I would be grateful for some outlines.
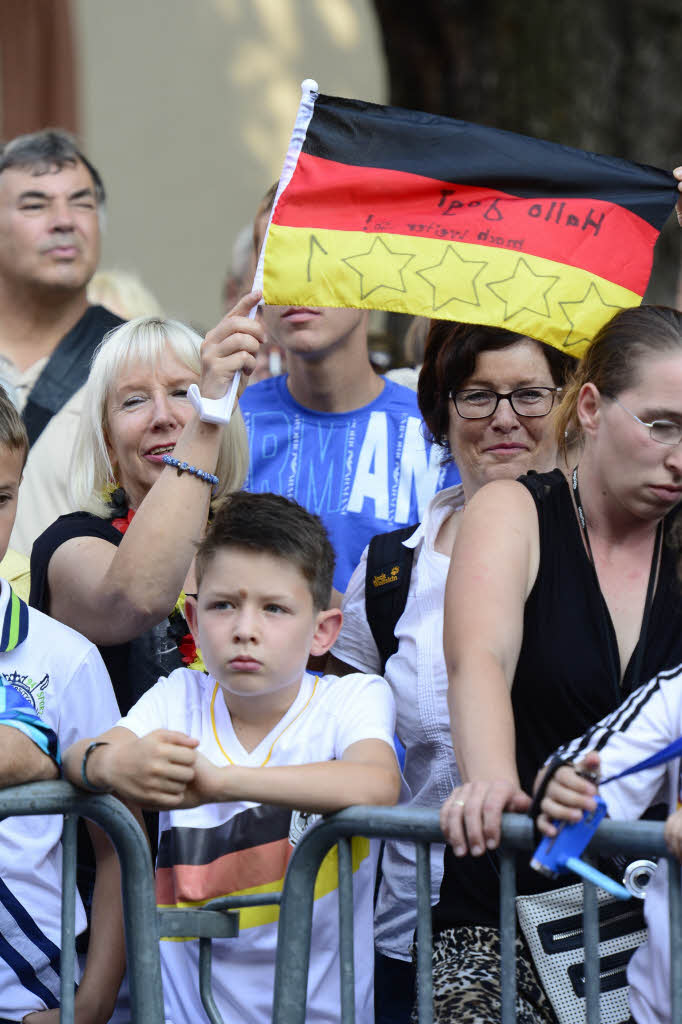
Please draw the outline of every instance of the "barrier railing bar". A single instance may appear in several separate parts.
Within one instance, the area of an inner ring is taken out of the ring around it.
[[[596,887],[589,882],[583,881],[583,915],[584,986],[586,1017],[587,1024],[600,1024],[600,969],[598,904]]]
[[[75,974],[75,937],[76,875],[77,841],[77,816],[70,814],[64,816],[62,836],[62,889],[61,920],[60,983],[60,1020],[67,1024],[73,1024],[75,1008],[74,978]]]
[[[126,807],[111,795],[89,795],[63,781],[32,783],[0,790],[0,817],[55,814],[83,816],[95,822],[109,835],[118,855],[124,880],[123,897],[126,946],[128,952],[130,995],[132,1020],[138,1024],[164,1024],[160,963],[158,942],[148,940],[158,932],[152,866],[148,844],[140,827]]]
[[[141,1024],[164,1024],[158,943],[149,941],[172,915],[193,913],[201,919],[201,938],[206,941],[201,972],[207,977],[210,994],[210,937],[237,933],[224,909],[281,903],[274,997],[273,1024],[304,1024],[315,879],[324,856],[340,839],[355,837],[407,839],[417,843],[418,895],[422,892],[421,875],[426,874],[428,895],[428,844],[443,841],[436,809],[355,807],[330,816],[305,833],[293,852],[283,892],[232,897],[213,901],[201,910],[156,912],[151,858],[145,837],[131,813],[115,798],[105,795],[90,796],[62,781],[27,784],[0,790],[0,817],[57,814],[63,816],[63,885],[68,897],[62,904],[61,1012],[64,1024],[73,1022],[73,971],[75,920],[75,841],[76,816],[83,816],[95,822],[109,835],[121,862],[125,927],[128,956],[132,1020]],[[602,822],[589,849],[594,852],[665,857],[668,861],[671,992],[671,1018],[674,1024],[682,1024],[682,907],[679,864],[667,851],[661,822]],[[534,842],[532,821],[516,814],[503,816],[501,863],[501,933],[503,1024],[516,1020],[514,944],[516,934],[514,860],[509,850],[532,850]],[[586,972],[586,997],[590,986],[591,960],[597,969],[597,1011],[590,1001],[588,1020],[598,1021],[598,957],[594,952],[598,938],[596,891],[590,885],[585,900]],[[348,888],[352,889],[351,853],[339,851],[340,891],[344,888],[343,876],[349,871]],[[418,957],[427,955],[430,975],[430,925],[420,928]],[[421,894],[418,914],[431,917]],[[216,1007],[212,1021],[223,1024]],[[432,1019],[423,1015],[420,1002],[420,1024]],[[220,907],[221,924],[213,921]],[[351,897],[342,903],[353,907]]]
[[[430,849],[428,843],[418,842],[416,846],[417,934],[417,976],[418,1018],[419,1024],[433,1024],[432,933],[430,861]]]
[[[516,889],[516,858],[513,850],[501,850],[499,862],[500,866],[500,959],[501,981],[501,1016],[502,1024],[516,1024],[517,1017],[516,1012],[517,981],[516,972],[516,913],[515,909]]]
[[[255,894],[231,895],[210,901],[203,909],[210,909],[232,910],[244,908],[261,906],[276,905],[281,902],[281,892],[269,892],[271,893]]]
[[[338,842],[338,883],[340,970],[341,1019],[348,1024],[355,1024],[354,944],[353,927],[354,910],[352,870],[351,839],[341,837]]]
[[[196,909],[164,909],[158,911],[157,933],[159,938],[191,938],[195,937],[211,939],[216,938],[235,937],[238,933],[238,926],[237,915],[221,913],[202,908]]]

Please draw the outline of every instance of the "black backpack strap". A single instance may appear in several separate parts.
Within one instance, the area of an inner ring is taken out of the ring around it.
[[[398,643],[394,635],[395,627],[404,610],[406,604],[414,556],[414,549],[403,545],[403,541],[412,535],[420,524],[414,524],[391,532],[377,535],[369,542],[365,582],[365,603],[367,620],[381,657],[381,672],[383,672],[387,661],[398,648]]]
[[[94,350],[107,332],[123,323],[122,319],[101,306],[90,306],[76,324],[61,340],[51,356],[28,396],[22,415],[27,430],[30,446],[34,444],[51,419],[86,382]]]

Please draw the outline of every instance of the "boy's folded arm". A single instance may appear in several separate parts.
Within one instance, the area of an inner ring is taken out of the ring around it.
[[[116,726],[94,739],[79,740],[66,751],[63,758],[65,776],[73,783],[81,787],[105,791],[115,791],[119,796],[145,807],[176,807],[194,774],[195,749],[199,741],[182,733],[164,729],[156,730],[140,738],[125,726]],[[95,742],[99,745],[92,749],[86,760],[86,753]]]
[[[58,769],[53,759],[41,750],[39,746],[24,733],[10,725],[0,725],[0,788],[35,781],[52,780],[58,776]]]
[[[187,799],[181,806],[193,806],[200,803],[244,800],[285,806],[308,812],[331,813],[349,806],[366,804],[391,805],[396,803],[400,794],[401,778],[393,747],[382,739],[365,739],[352,744],[345,750],[342,759],[299,765],[254,767],[234,766],[217,767],[201,755],[197,757],[194,782],[187,787]]]

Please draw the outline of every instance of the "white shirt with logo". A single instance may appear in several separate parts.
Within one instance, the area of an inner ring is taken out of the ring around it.
[[[395,707],[389,687],[382,678],[357,674],[343,677],[304,675],[299,693],[288,711],[254,750],[247,752],[238,740],[220,690],[214,678],[188,669],[177,669],[146,693],[120,723],[140,737],[157,728],[175,729],[200,739],[199,750],[216,765],[270,766],[295,765],[339,759],[353,742],[377,738],[392,746]],[[279,892],[294,845],[317,816],[244,800],[160,813],[157,870],[157,903],[161,906],[199,906],[226,894]],[[250,1024],[270,1024],[272,1010],[278,907],[270,906],[241,910],[239,937],[213,941],[213,993],[224,1020]],[[320,1023],[338,1019],[340,1002],[337,873],[335,849],[324,860],[316,883],[306,1021]],[[356,1024],[373,1024],[373,890],[376,861],[374,844],[363,838],[353,840]],[[207,1021],[198,992],[198,940],[161,942],[166,1018],[172,1024]]]
[[[62,817],[33,815],[7,818],[0,822],[0,1017],[19,1020],[30,1012],[59,1006],[59,950],[61,938],[61,847]],[[96,735],[110,728],[118,720],[119,712],[106,668],[96,647],[77,632],[20,602],[4,579],[0,587],[0,674],[32,705],[38,715],[55,731],[63,750],[81,737]],[[76,893],[76,933],[83,931],[86,924],[84,909]]]

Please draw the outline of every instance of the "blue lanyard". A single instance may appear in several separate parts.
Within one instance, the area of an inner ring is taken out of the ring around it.
[[[663,764],[673,759],[682,755],[682,737],[680,737],[655,754],[622,771],[599,782],[600,788],[606,784],[634,773]]]

